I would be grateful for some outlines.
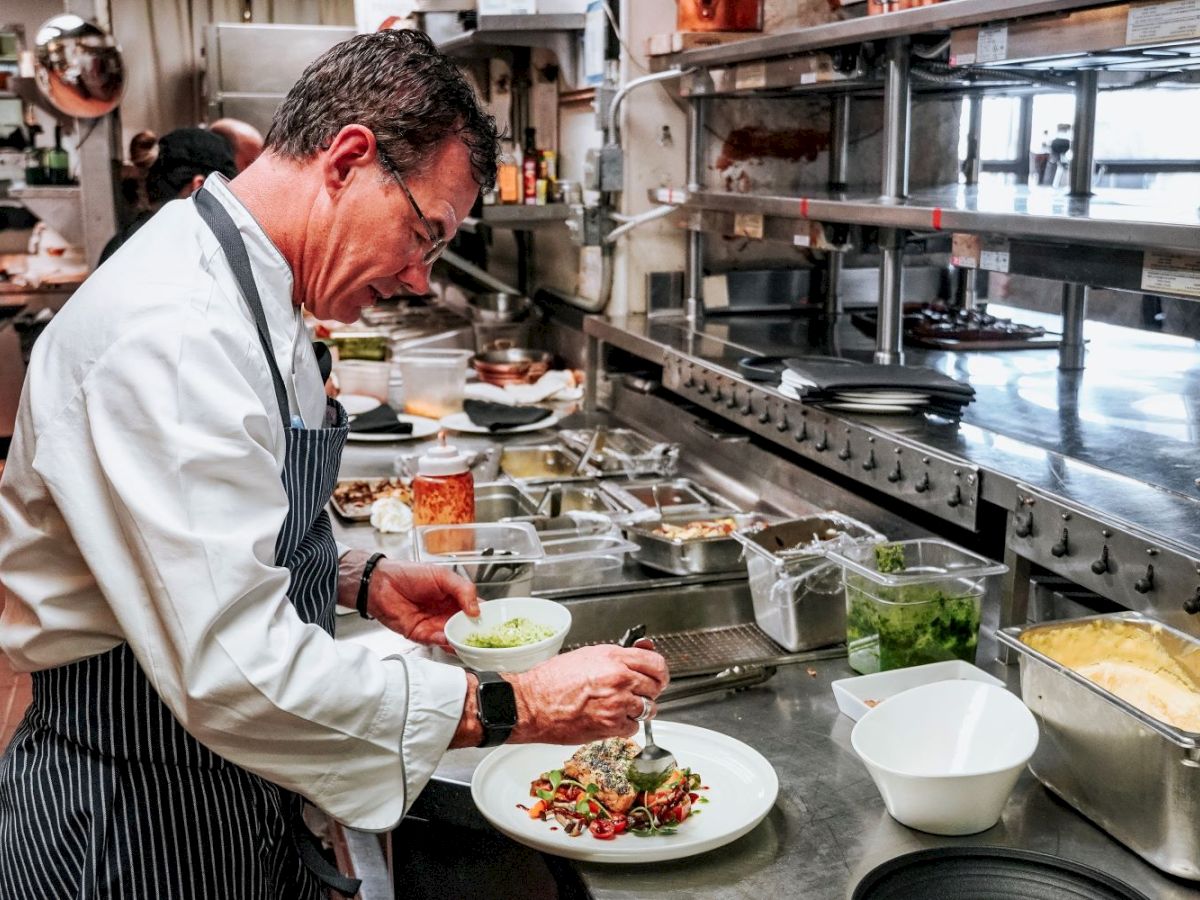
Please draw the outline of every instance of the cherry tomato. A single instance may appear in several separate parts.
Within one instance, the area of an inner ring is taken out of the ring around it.
[[[617,814],[619,815],[614,815],[608,820],[613,827],[614,831],[617,835],[625,833],[628,824],[625,816]]]
[[[601,840],[612,840],[618,833],[612,819],[598,819],[591,820],[588,827],[594,837]]]
[[[588,804],[591,815],[599,815],[600,811],[599,805],[594,801],[589,800]]]

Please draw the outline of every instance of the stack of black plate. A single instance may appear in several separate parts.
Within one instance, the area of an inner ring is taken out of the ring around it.
[[[947,847],[909,853],[882,864],[866,875],[853,891],[852,900],[1150,900],[1147,896],[1107,874],[1075,862],[1035,852],[995,847]]]

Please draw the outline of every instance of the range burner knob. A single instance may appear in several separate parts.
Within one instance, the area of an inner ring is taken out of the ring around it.
[[[1069,553],[1069,540],[1068,529],[1064,528],[1059,542],[1055,544],[1051,547],[1051,554],[1057,558],[1061,558]]]
[[[814,444],[814,449],[818,452],[823,452],[829,448],[829,439],[828,430],[826,429],[823,433],[821,438]]]
[[[903,475],[900,461],[897,459],[894,469],[887,475],[887,480],[892,483],[897,483],[903,479]]]
[[[752,402],[747,398],[740,410],[741,414],[745,416],[749,416],[753,411]]]
[[[845,446],[837,455],[839,460],[843,461],[847,461],[851,458],[852,454],[850,441],[848,439]]]
[[[689,369],[689,371],[682,383],[684,388],[690,388],[694,386],[696,382],[693,374]]]
[[[702,395],[707,393],[709,389],[706,381],[700,381],[696,389],[698,393]]]
[[[777,422],[776,426],[778,431],[782,433],[787,431],[789,427],[788,421],[785,415],[780,418]]]
[[[768,423],[771,418],[771,414],[768,408],[764,408],[760,413],[758,417],[759,423],[764,424]],[[785,427],[786,429],[786,422]]]
[[[802,443],[808,440],[809,436],[807,431],[807,427],[806,423],[802,421],[798,430],[793,435],[794,440],[798,443]]]
[[[1016,514],[1014,521],[1014,532],[1018,537],[1025,538],[1031,537],[1034,531],[1033,515],[1031,511],[1023,514]]]
[[[862,466],[863,470],[868,471],[874,470],[877,466],[873,450],[869,450],[867,459],[863,462]]]
[[[1136,581],[1134,585],[1134,590],[1141,594],[1146,594],[1154,588],[1154,570],[1153,565],[1148,565],[1147,570],[1144,576]]]
[[[1198,587],[1194,595],[1186,600],[1183,605],[1184,611],[1190,615],[1195,615],[1200,612],[1200,587]]]
[[[738,403],[737,398],[735,393],[731,390],[730,394],[726,402],[727,408],[732,409],[736,407]]]
[[[961,486],[956,485],[951,495],[947,500],[947,505],[952,508],[956,508],[962,504]]]
[[[915,485],[914,488],[918,493],[922,493],[926,492],[930,489],[931,485],[930,477],[928,472],[924,472],[921,477]]]
[[[1109,549],[1107,545],[1103,545],[1100,558],[1095,561],[1091,564],[1091,570],[1094,574],[1099,575],[1105,574],[1110,570],[1109,557]]]

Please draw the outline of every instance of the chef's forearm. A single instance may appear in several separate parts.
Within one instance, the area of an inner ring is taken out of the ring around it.
[[[339,605],[349,608],[355,608],[362,572],[370,553],[365,551],[352,549],[343,554],[339,560],[337,601]]]

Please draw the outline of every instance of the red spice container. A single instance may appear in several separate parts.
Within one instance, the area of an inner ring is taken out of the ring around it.
[[[412,481],[414,525],[447,524],[466,524],[475,522],[475,505],[474,484],[466,456],[453,446],[446,444],[444,431],[440,438],[440,444],[419,458],[417,464],[417,474]],[[430,543],[429,549],[434,552],[452,552],[464,549],[456,546],[434,546]],[[429,540],[452,538],[454,535],[431,535]]]
[[[726,31],[762,31],[763,0],[677,0],[677,30],[681,32]]]

